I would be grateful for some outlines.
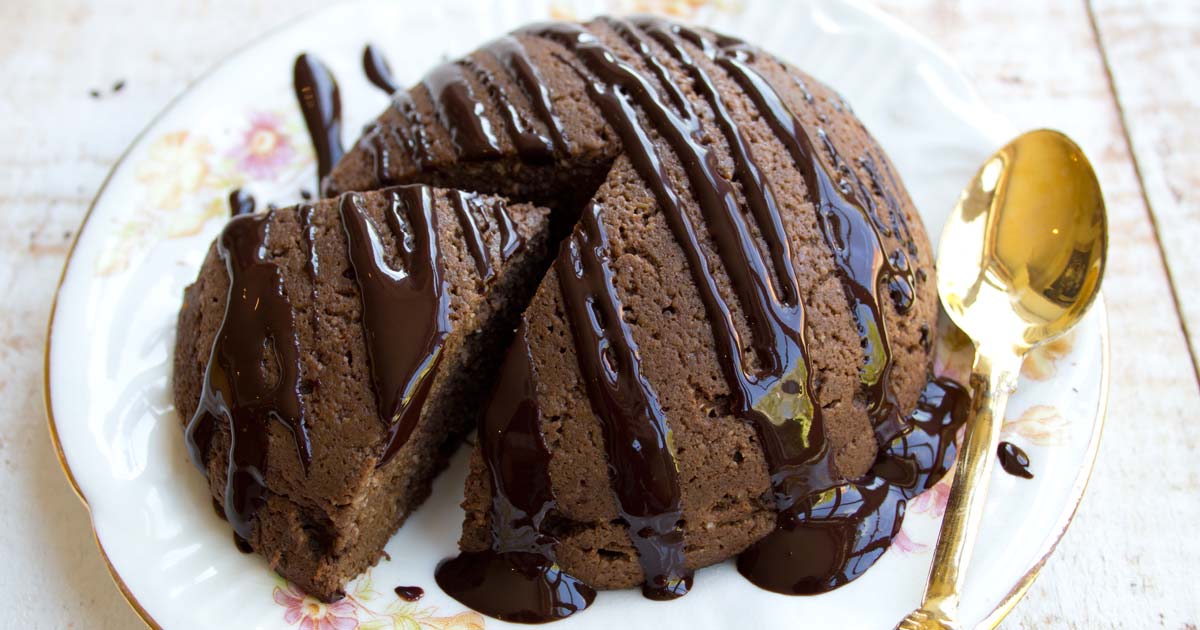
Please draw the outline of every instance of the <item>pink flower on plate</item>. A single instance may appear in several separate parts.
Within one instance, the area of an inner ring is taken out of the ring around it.
[[[274,601],[285,608],[284,621],[289,624],[298,624],[299,630],[355,630],[359,625],[354,604],[347,598],[330,604],[326,604],[305,594],[289,582],[284,588],[277,586],[273,593]]]
[[[900,552],[908,555],[925,552],[929,549],[929,545],[912,540],[903,529],[902,529],[892,541],[892,546]]]
[[[259,112],[251,115],[250,126],[243,134],[242,142],[231,151],[231,156],[237,161],[239,168],[252,177],[260,179],[269,179],[292,159],[294,152],[290,139],[281,129],[282,125],[278,115],[270,112]]]
[[[928,513],[935,518],[941,517],[945,511],[951,486],[949,479],[953,476],[951,471],[944,478],[932,487],[907,502],[907,511],[913,513]]]

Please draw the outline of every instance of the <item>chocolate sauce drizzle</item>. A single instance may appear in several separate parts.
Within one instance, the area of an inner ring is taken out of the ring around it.
[[[389,201],[383,213],[396,244],[400,269],[390,266],[379,232],[368,216],[363,197],[350,192],[341,198],[340,209],[351,264],[362,298],[362,322],[379,416],[391,428],[378,465],[383,465],[403,446],[415,427],[441,357],[444,340],[450,329],[448,292],[442,264],[432,190],[424,186],[407,186],[382,191]]]
[[[213,502],[219,514],[231,522],[239,549],[248,550],[253,521],[269,490],[263,484],[267,461],[269,419],[279,420],[290,431],[302,462],[307,469],[311,451],[304,415],[303,398],[317,383],[302,380],[294,315],[279,268],[270,260],[268,242],[275,208],[255,216],[255,199],[239,189],[228,195],[232,219],[218,241],[218,251],[230,276],[229,301],[208,362],[199,406],[187,429],[187,440],[193,461],[202,468],[220,421],[229,425],[230,442],[224,506]],[[433,380],[449,325],[449,305],[437,236],[437,220],[430,188],[410,185],[384,191],[390,205],[383,213],[395,243],[400,270],[389,264],[380,236],[358,194],[347,194],[338,202],[352,268],[362,296],[364,326],[373,386],[381,419],[390,427],[378,465],[388,462],[409,438]],[[339,87],[325,64],[304,53],[294,61],[294,88],[318,157],[319,180],[324,178],[342,155]],[[495,276],[474,214],[482,214],[475,195],[458,193],[454,199],[466,241],[486,282]],[[302,203],[297,209],[311,283],[311,301],[316,304],[320,262],[316,244],[315,206]],[[518,250],[523,243],[503,205],[492,204],[503,260]],[[391,76],[384,58],[370,46],[364,53],[364,66],[373,83],[388,85]]]
[[[1004,471],[1011,475],[1027,479],[1031,479],[1035,476],[1029,469],[1030,461],[1029,457],[1025,451],[1013,443],[1006,441],[1001,441],[998,446],[997,454],[1002,467]]]
[[[225,315],[216,336],[206,370],[197,411],[187,426],[186,437],[192,459],[202,470],[221,422],[229,427],[228,467],[223,505],[214,501],[214,509],[231,523],[239,550],[249,550],[254,518],[269,494],[264,480],[267,464],[270,421],[278,421],[289,431],[306,470],[312,457],[302,398],[315,384],[303,380],[294,313],[279,267],[270,259],[270,227],[276,211],[235,215],[219,237],[217,252],[226,266],[230,281]],[[437,238],[437,226],[431,189],[418,185],[382,191],[390,204],[383,211],[403,268],[396,270],[386,260],[383,241],[367,213],[361,195],[346,194],[339,204],[351,265],[363,299],[362,318],[374,388],[381,417],[390,427],[378,464],[386,463],[410,437],[440,360],[442,344],[449,329],[449,307]],[[315,303],[320,262],[315,244],[314,206],[302,203],[296,210],[308,258],[306,266],[312,281],[310,299]],[[229,200],[237,208],[253,207],[253,200],[235,190]],[[475,203],[474,197],[464,196],[463,203]]]
[[[478,210],[478,205],[475,197],[462,191],[454,191],[451,196],[458,222],[476,266],[476,270],[484,282],[490,282],[495,275],[480,228],[476,223],[475,214]]]
[[[879,305],[878,287],[885,283],[896,286],[890,292],[896,308],[902,312],[910,308],[915,294],[905,274],[908,265],[884,256],[880,236],[852,188],[836,186],[816,152],[801,120],[791,111],[768,81],[751,66],[753,55],[743,44],[733,44],[721,49],[712,48],[711,43],[706,49],[712,51],[714,59],[745,91],[789,153],[805,178],[808,194],[817,209],[818,222],[827,245],[832,253],[864,347],[865,360],[859,374],[868,394],[868,412],[874,423],[877,443],[884,444],[901,432],[902,428],[895,397],[890,385],[891,358],[884,317]],[[699,32],[680,29],[696,41],[705,42]]]
[[[363,70],[369,81],[378,88],[388,94],[398,92],[401,88],[394,78],[390,66],[382,52],[372,45],[368,45],[364,48],[362,60]]]
[[[681,498],[676,459],[671,449],[666,417],[650,384],[641,375],[639,350],[629,327],[622,317],[623,307],[617,295],[608,258],[609,240],[600,216],[603,208],[594,204],[585,209],[575,232],[566,242],[555,265],[575,343],[576,354],[592,408],[601,421],[612,484],[621,518],[625,521],[646,577],[642,592],[651,599],[672,599],[686,594],[692,582],[692,572],[685,566]]]
[[[421,115],[410,93],[406,91],[395,91],[393,95],[391,107],[396,110],[405,123],[401,126],[382,124],[377,121],[368,125],[359,144],[373,161],[376,187],[392,183],[390,174],[394,158],[390,150],[391,145],[405,147],[408,158],[419,169],[423,169],[430,161],[430,145]]]
[[[905,251],[885,252],[881,236],[900,232],[912,244],[897,203],[886,200],[892,221],[885,222],[872,194],[886,185],[870,168],[871,189],[846,164],[822,129],[817,131],[838,179],[825,166],[803,124],[754,64],[754,52],[737,39],[716,37],[651,17],[631,21],[605,20],[650,70],[648,75],[627,62],[579,25],[558,23],[530,26],[517,34],[552,40],[569,53],[558,57],[583,79],[590,97],[621,140],[623,151],[649,188],[682,250],[707,312],[736,415],[756,429],[769,466],[778,518],[777,529],[738,558],[738,569],[754,583],[774,591],[796,594],[824,592],[856,578],[880,557],[899,530],[906,500],[927,487],[954,461],[953,434],[964,416],[965,390],[951,382],[930,380],[912,417],[902,420],[890,381],[891,358],[880,292],[886,286],[893,307],[903,314],[914,304],[913,274]],[[640,371],[637,347],[625,325],[606,264],[607,245],[598,206],[590,206],[556,263],[581,370],[595,414],[602,423],[614,491],[646,575],[646,594],[661,594],[656,585],[676,579],[685,589],[690,580],[677,527],[682,517],[664,413]],[[835,478],[819,405],[815,404],[803,331],[805,319],[789,244],[771,188],[753,154],[753,143],[737,124],[707,65],[715,64],[743,89],[801,171],[825,242],[832,256],[865,349],[860,377],[881,455],[868,476],[851,482]],[[480,440],[494,488],[492,551],[462,554],[439,568],[439,583],[450,594],[483,613],[519,621],[547,621],[582,607],[560,605],[548,583],[556,541],[542,524],[554,506],[526,342],[511,350],[502,380],[528,392],[520,399],[503,383],[481,429]],[[679,158],[692,197],[751,330],[751,361],[700,241],[702,237],[664,165],[642,117]],[[660,45],[689,78],[695,91],[706,100],[735,164],[731,179],[725,175],[705,135],[701,116],[674,80],[655,47]],[[521,619],[512,616],[507,592],[514,587],[540,595],[522,598]],[[768,252],[761,252],[748,221],[753,220]],[[685,41],[701,51],[708,63],[698,63]],[[736,198],[739,189],[751,212],[743,213]],[[524,568],[508,576],[517,557]],[[520,40],[505,38],[509,50]]]
[[[319,60],[306,53],[296,57],[293,72],[293,88],[312,140],[318,161],[318,189],[323,190],[321,183],[345,153],[341,137],[341,102],[337,83],[329,69]]]
[[[312,303],[316,305],[316,281],[318,277],[320,266],[319,254],[316,248],[316,239],[317,227],[314,222],[314,214],[316,210],[314,206],[306,203],[298,206],[297,210],[300,220],[301,234],[308,256],[306,267],[312,281]]]
[[[452,140],[462,159],[474,161],[494,159],[500,157],[500,146],[486,114],[484,103],[476,97],[474,88],[467,76],[466,61],[440,65],[429,72],[422,80],[422,85],[428,93],[440,121],[450,132]]]
[[[435,68],[422,81],[438,121],[449,130],[460,157],[467,159],[493,159],[500,156],[499,141],[492,129],[484,102],[478,98],[472,80],[483,88],[492,104],[501,112],[510,137],[520,156],[529,162],[546,162],[556,154],[565,155],[571,150],[562,121],[555,115],[549,91],[537,68],[518,39],[507,35],[480,48],[482,55],[490,56],[508,76],[499,76],[480,60],[469,58]],[[392,147],[402,147],[409,161],[420,171],[430,163],[431,142],[425,129],[426,122],[410,93],[394,89],[386,61],[376,49],[369,47],[364,52],[364,69],[372,83],[393,94],[392,108],[399,114],[404,124],[397,125],[375,122],[368,128],[359,144],[372,159],[377,186],[392,183],[390,174],[396,157],[392,155]],[[515,103],[506,84],[517,86],[533,109],[527,113]]]
[[[232,190],[228,197],[228,203],[231,217],[253,214],[256,208],[256,200],[251,194],[244,192],[241,188]]]
[[[270,260],[269,238],[273,212],[235,217],[228,223],[217,242],[217,253],[226,266],[230,281],[225,316],[218,330],[204,376],[198,408],[187,426],[186,439],[192,461],[204,472],[206,456],[221,423],[228,427],[228,457],[223,512],[240,539],[251,540],[252,524],[258,510],[266,502],[268,491],[265,482],[270,423],[277,422],[291,434],[300,461],[306,469],[312,456],[301,393],[300,349],[292,310],[279,267]]]
[[[547,162],[552,156],[553,146],[550,140],[536,131],[522,112],[507,94],[505,89],[488,69],[478,61],[468,58],[460,63],[485,87],[492,101],[499,106],[504,115],[506,126],[519,156],[528,162]]]
[[[248,541],[240,536],[234,531],[233,536],[234,544],[238,551],[244,554],[249,554],[254,552],[253,548]]]
[[[770,464],[777,504],[789,505],[815,489],[832,486],[830,458],[819,408],[813,404],[803,332],[804,317],[791,267],[790,247],[775,210],[773,197],[752,160],[749,144],[736,127],[711,80],[700,66],[688,63],[699,90],[710,102],[733,149],[737,179],[742,183],[772,258],[783,262],[783,273],[771,274],[736,201],[733,183],[722,176],[712,150],[701,141],[701,119],[682,94],[668,106],[650,80],[616,57],[592,35],[573,25],[553,24],[538,32],[568,48],[597,79],[588,81],[590,94],[620,137],[626,153],[653,193],[687,259],[712,325],[723,372],[733,392],[735,414],[756,428]],[[760,368],[752,369],[733,320],[732,308],[720,293],[694,226],[670,180],[646,130],[640,124],[635,107],[640,107],[663,138],[680,156],[690,186],[753,332],[750,344]],[[645,56],[652,55],[648,44],[635,47]],[[690,61],[681,46],[677,48],[682,64]],[[632,26],[620,25],[619,32],[635,34]]]
[[[864,477],[815,492],[780,511],[777,529],[737,557],[738,571],[759,587],[783,594],[802,595],[823,593],[848,583],[870,568],[886,551],[902,525],[906,501],[934,485],[953,464],[957,451],[953,436],[967,417],[969,394],[961,385],[945,379],[932,379],[926,384],[914,412],[906,422],[905,432],[884,445],[872,470]]]
[[[500,247],[502,260],[506,260],[524,247],[524,240],[517,231],[504,203],[497,203],[492,206],[495,221],[500,231]]]
[[[508,72],[510,76],[521,89],[535,111],[542,126],[547,130],[548,136],[538,136],[538,144],[549,143],[555,149],[565,155],[570,148],[562,123],[554,113],[549,91],[537,68],[528,55],[524,47],[515,37],[505,36],[491,42],[482,47],[481,51],[492,57]],[[538,133],[526,122],[524,133]],[[505,108],[513,107],[510,99],[506,99]],[[502,93],[497,97],[505,97]]]
[[[537,397],[537,385],[525,323],[521,323],[479,427],[480,452],[488,469],[492,493],[491,527],[494,535],[490,549],[464,552],[439,564],[435,574],[438,585],[451,596],[473,609],[505,621],[539,623],[565,618],[590,606],[596,590],[560,569],[556,559],[556,540],[549,532],[551,519],[558,513],[549,475],[550,454],[541,431],[542,416]]]

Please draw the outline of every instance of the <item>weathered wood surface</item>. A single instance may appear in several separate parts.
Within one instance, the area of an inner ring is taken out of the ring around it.
[[[1194,459],[1200,439],[1198,386],[1181,321],[1200,335],[1200,297],[1191,276],[1200,271],[1197,189],[1197,88],[1191,83],[1200,60],[1200,12],[1194,2],[1095,0],[1090,8],[1085,2],[885,0],[882,7],[929,36],[959,62],[998,112],[1024,127],[1054,126],[1077,138],[1099,169],[1111,213],[1112,256],[1105,287],[1111,318],[1114,374],[1107,432],[1097,468],[1077,521],[1031,591],[1004,625],[1009,628],[1196,628],[1200,615],[1196,592],[1200,547],[1191,529],[1200,519],[1200,468]],[[7,85],[0,98],[0,265],[0,497],[0,581],[7,596],[4,626],[24,628],[137,628],[140,624],[118,594],[91,539],[86,512],[70,494],[47,438],[41,404],[41,364],[45,322],[55,283],[74,230],[110,166],[149,119],[200,73],[243,43],[312,8],[313,4],[270,0],[250,4],[233,0],[87,3],[75,0],[0,3],[0,73]],[[1168,263],[1185,317],[1180,320],[1167,271]],[[126,86],[113,94],[112,85],[123,78]]]
[[[1187,331],[1194,361],[1200,361],[1200,281],[1195,276],[1200,267],[1200,132],[1200,50],[1200,3],[1163,0],[1094,0],[1093,9],[1094,22],[1112,74],[1113,86],[1138,166],[1145,198],[1157,222],[1157,230]]]
[[[1025,600],[1018,605],[1003,627],[1027,629],[1056,628],[1195,628],[1200,622],[1200,599],[1196,585],[1200,562],[1200,544],[1192,530],[1200,515],[1200,467],[1196,455],[1200,440],[1200,425],[1196,421],[1200,401],[1191,358],[1171,294],[1163,259],[1105,69],[1105,51],[1099,47],[1086,2],[1030,0],[955,3],[936,0],[886,0],[881,6],[931,38],[955,59],[994,108],[1022,128],[1053,127],[1077,139],[1097,168],[1108,204],[1111,244],[1104,290],[1110,314],[1113,374],[1107,426],[1097,466],[1076,521]],[[1200,151],[1181,139],[1195,136],[1199,118],[1185,114],[1196,103],[1184,103],[1200,57],[1196,35],[1200,23],[1195,2],[1176,3],[1186,10],[1172,11],[1172,20],[1134,34],[1131,24],[1147,22],[1155,10],[1149,3],[1132,0],[1122,3],[1134,8],[1124,13],[1097,6],[1099,19],[1105,42],[1125,39],[1120,52],[1175,47],[1168,55],[1191,64],[1191,76],[1164,77],[1166,62],[1152,54],[1112,62],[1117,85],[1141,85],[1164,80],[1157,103],[1142,93],[1135,108],[1123,103],[1126,118],[1144,134],[1179,135],[1170,144],[1195,157]],[[1167,154],[1154,161],[1154,169],[1174,169],[1175,175],[1153,174],[1155,179],[1183,186],[1184,199],[1195,195],[1183,182],[1196,180],[1196,165]],[[1185,277],[1184,290],[1196,294],[1197,283],[1185,280],[1200,271],[1200,248],[1192,241],[1187,256],[1169,257],[1175,278]],[[1156,215],[1161,233],[1198,231],[1194,199],[1191,219],[1176,211]],[[1148,177],[1151,160],[1138,152],[1143,174]],[[1182,49],[1191,29],[1191,57]],[[1105,24],[1125,24],[1105,31]]]

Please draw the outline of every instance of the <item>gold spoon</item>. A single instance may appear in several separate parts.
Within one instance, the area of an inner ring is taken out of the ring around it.
[[[977,537],[1007,401],[1014,388],[1024,355],[1032,348],[1066,332],[1081,320],[1098,292],[1106,259],[1107,231],[1105,208],[1097,178],[1080,148],[1060,132],[1042,130],[1025,133],[990,157],[964,191],[942,232],[937,263],[938,287],[942,305],[954,323],[972,339],[976,350],[971,378],[972,406],[922,605],[896,626],[901,630],[959,629],[958,606],[969,561]]]

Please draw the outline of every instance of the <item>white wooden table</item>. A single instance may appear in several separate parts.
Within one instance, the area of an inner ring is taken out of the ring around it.
[[[968,0],[883,0],[882,7],[931,37],[960,63],[995,109],[1024,128],[1055,127],[1077,139],[1098,168],[1110,212],[1111,260],[1104,287],[1111,316],[1113,377],[1107,429],[1097,468],[1077,519],[1029,594],[1004,624],[1006,628],[1162,628],[1195,630],[1200,622],[1200,497],[1200,395],[1197,365],[1200,349],[1200,122],[1200,4],[1193,0]],[[0,626],[16,628],[139,628],[139,622],[116,591],[92,540],[86,512],[66,484],[49,441],[42,406],[42,350],[50,299],[74,231],[106,173],[140,128],[189,82],[233,49],[312,7],[316,2],[211,0],[111,0],[93,5],[77,0],[11,1],[0,3],[0,296],[0,594]]]

